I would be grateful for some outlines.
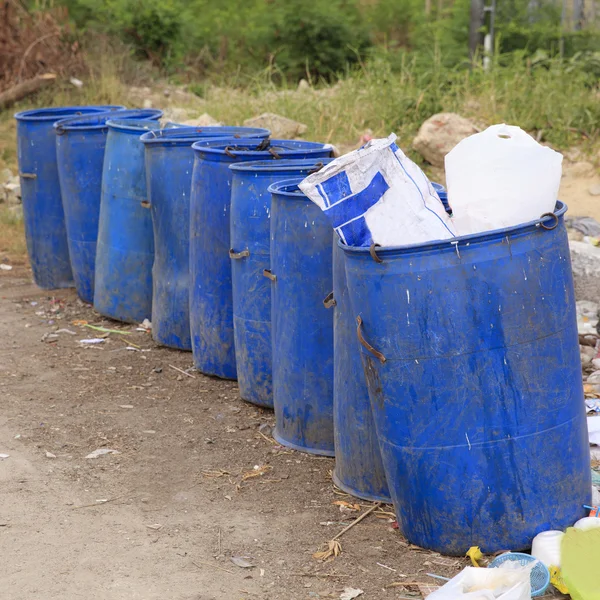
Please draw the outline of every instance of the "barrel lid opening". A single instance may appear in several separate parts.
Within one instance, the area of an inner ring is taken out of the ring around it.
[[[109,119],[106,124],[111,129],[115,129],[121,131],[135,133],[141,135],[141,132],[158,129],[161,128],[160,122],[156,121],[144,119],[123,119],[119,118],[117,119]]]
[[[14,118],[20,121],[55,121],[67,118],[85,115],[125,109],[125,107],[120,105],[86,105],[84,106],[73,106],[47,107],[22,111],[15,114]]]
[[[444,240],[440,240],[404,246],[382,247],[377,247],[376,251],[378,256],[390,256],[431,251],[455,251],[459,248],[473,244],[496,241],[516,235],[527,233],[539,228],[543,231],[544,229],[553,230],[561,216],[562,218],[567,211],[568,205],[557,199],[554,212],[542,216],[538,219],[511,227],[473,234]],[[350,254],[369,254],[371,249],[367,247],[348,246],[338,239],[338,246]]]
[[[290,159],[286,158],[278,161],[270,160],[251,161],[247,162],[232,163],[229,167],[232,171],[236,171],[260,173],[263,172],[267,173],[274,172],[297,171],[304,171],[313,169],[318,170],[318,168],[331,162],[333,158],[318,158],[314,158]]]
[[[195,143],[193,147],[196,152],[208,155],[227,155],[231,157],[255,158],[257,160],[270,154],[275,158],[289,154],[314,154],[332,151],[330,144],[297,140],[269,139],[258,140],[246,138],[232,141],[216,140],[201,140]]]
[[[107,129],[107,121],[114,119],[122,119],[141,120],[146,119],[153,120],[157,120],[162,116],[163,111],[156,109],[130,109],[124,110],[102,112],[68,118],[60,120],[53,125],[58,134],[71,130],[96,130]]]
[[[169,145],[191,145],[192,142],[200,140],[229,138],[250,139],[257,139],[268,137],[269,130],[261,128],[253,128],[230,126],[209,126],[205,127],[184,126],[180,127],[171,127],[147,133],[142,136],[142,141],[144,144]]]
[[[303,199],[308,200],[307,196],[299,189],[299,185],[303,180],[302,176],[288,179],[276,182],[270,185],[268,189],[268,193],[275,194],[292,199]]]

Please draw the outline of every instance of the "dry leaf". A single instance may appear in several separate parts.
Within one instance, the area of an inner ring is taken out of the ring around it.
[[[77,326],[84,326],[88,324],[89,323],[85,320],[75,320],[71,322],[72,325]]]
[[[353,600],[359,596],[363,594],[363,590],[353,588],[349,587],[345,587],[347,588],[344,588],[344,592],[340,595],[340,600]]]
[[[231,562],[237,566],[241,568],[253,568],[256,566],[250,562],[245,558],[247,557],[231,557]]]
[[[330,540],[327,544],[327,549],[317,552],[313,554],[313,558],[320,560],[325,561],[331,558],[334,558],[341,554],[342,548],[340,542],[336,540]]]
[[[353,504],[346,501],[340,500],[338,500],[333,502],[333,504],[347,509],[351,511],[360,511],[361,507],[360,508],[360,504]]]
[[[268,471],[272,470],[272,467],[268,465],[261,465],[263,466],[256,465],[252,471],[245,472],[242,476],[242,481],[246,481],[246,480],[264,475]]]

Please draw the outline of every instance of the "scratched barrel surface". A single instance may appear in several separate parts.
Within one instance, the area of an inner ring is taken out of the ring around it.
[[[103,112],[108,110],[124,108],[120,106],[69,106],[42,108],[20,112],[14,115],[17,122],[17,150],[26,241],[29,258],[35,283],[43,289],[53,289],[74,286],[71,267],[56,157],[56,138],[53,127],[57,121],[71,116]]]
[[[505,549],[518,550],[529,547],[534,536],[544,530],[566,528],[583,516],[591,495],[590,462],[584,406],[572,275],[567,235],[563,219],[566,208],[558,202],[555,214],[522,226],[446,241],[409,247],[376,249],[377,263],[367,249],[344,246],[348,284],[354,314],[362,319],[363,360],[384,464],[400,527],[410,542],[443,553],[461,555],[471,546],[479,546],[486,554]]]
[[[233,172],[231,192],[231,248],[230,252],[232,276],[233,322],[238,385],[242,399],[258,405],[272,407],[271,342],[271,294],[269,282],[263,275],[263,271],[270,268],[270,225],[271,195],[268,189],[271,184],[295,176],[305,176],[331,160],[324,158],[310,158],[244,162],[234,163],[229,167]]]
[[[321,210],[298,189],[299,178],[274,184],[269,188],[272,193],[271,220],[271,263],[272,331],[272,362],[273,396],[276,424],[273,435],[279,443],[301,451],[329,456],[334,456],[333,407],[333,312],[324,306],[323,300],[332,290],[332,231],[328,220]]]
[[[101,188],[104,154],[108,129],[107,122],[110,118],[158,120],[163,113],[159,109],[114,111],[74,117],[61,120],[54,124],[59,177],[72,270],[78,295],[84,302],[93,303],[94,292],[96,247],[99,219],[101,195]]]
[[[154,234],[153,292],[152,303],[152,336],[157,343],[182,350],[191,351],[189,309],[189,252],[190,196],[194,158],[193,143],[204,138],[244,136],[268,137],[268,130],[239,127],[180,127],[148,132],[141,137],[145,150],[147,189]]]
[[[147,199],[144,148],[139,136],[148,131],[161,128],[157,121],[109,120],[104,162],[98,237],[97,241],[94,298],[94,307],[99,313],[116,320],[133,323],[140,323],[145,319],[151,319],[152,297],[152,268],[154,257],[154,245],[151,216]]]
[[[337,233],[334,237],[333,261],[334,355],[334,382],[333,413],[335,440],[335,466],[333,477],[335,484],[344,491],[363,500],[390,502],[390,496],[380,451],[365,377],[356,332],[356,325],[350,302],[346,281],[344,252],[337,244]]]
[[[237,378],[233,313],[232,264],[240,261],[230,259],[231,187],[233,172],[229,167],[234,163],[261,160],[281,160],[291,158],[324,158],[330,156],[332,145],[311,142],[287,140],[274,140],[259,142],[255,139],[240,139],[227,141],[197,142],[194,146],[196,156],[192,188],[190,227],[190,316],[194,362],[197,369],[204,374],[230,379]],[[267,205],[264,201],[258,208],[268,223]],[[257,292],[267,299],[269,290],[262,285]],[[254,396],[261,404],[266,402],[258,396]]]

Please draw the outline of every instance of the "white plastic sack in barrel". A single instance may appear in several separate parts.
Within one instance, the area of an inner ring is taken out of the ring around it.
[[[401,246],[455,237],[453,226],[436,192],[426,176],[417,165],[405,156],[395,143],[396,137],[393,133],[388,138],[372,140],[363,147],[338,158],[304,180],[299,186],[306,196],[321,208],[344,243],[350,246],[369,246],[373,243],[383,246]]]
[[[460,236],[518,225],[537,219],[544,213],[553,212],[558,195],[562,171],[562,154],[540,144],[518,127],[502,124],[490,127],[484,131],[464,139],[445,156],[445,163],[448,200],[453,212],[453,223]]]

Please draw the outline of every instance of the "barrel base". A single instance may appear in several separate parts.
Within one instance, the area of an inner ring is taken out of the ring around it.
[[[350,495],[359,499],[371,502],[381,502],[387,504],[392,504],[392,499],[388,496],[382,496],[372,495],[355,489],[345,484],[341,481],[337,475],[335,468],[332,476],[333,484],[344,492]]]
[[[273,432],[273,437],[278,443],[282,445],[290,448],[294,450],[315,455],[318,455],[330,457],[336,456],[334,450],[328,450],[312,448],[305,447],[286,440],[280,436],[276,427]]]
[[[260,401],[246,398],[242,396],[240,396],[243,401],[258,407],[269,409],[273,410],[273,402],[264,401]]]

